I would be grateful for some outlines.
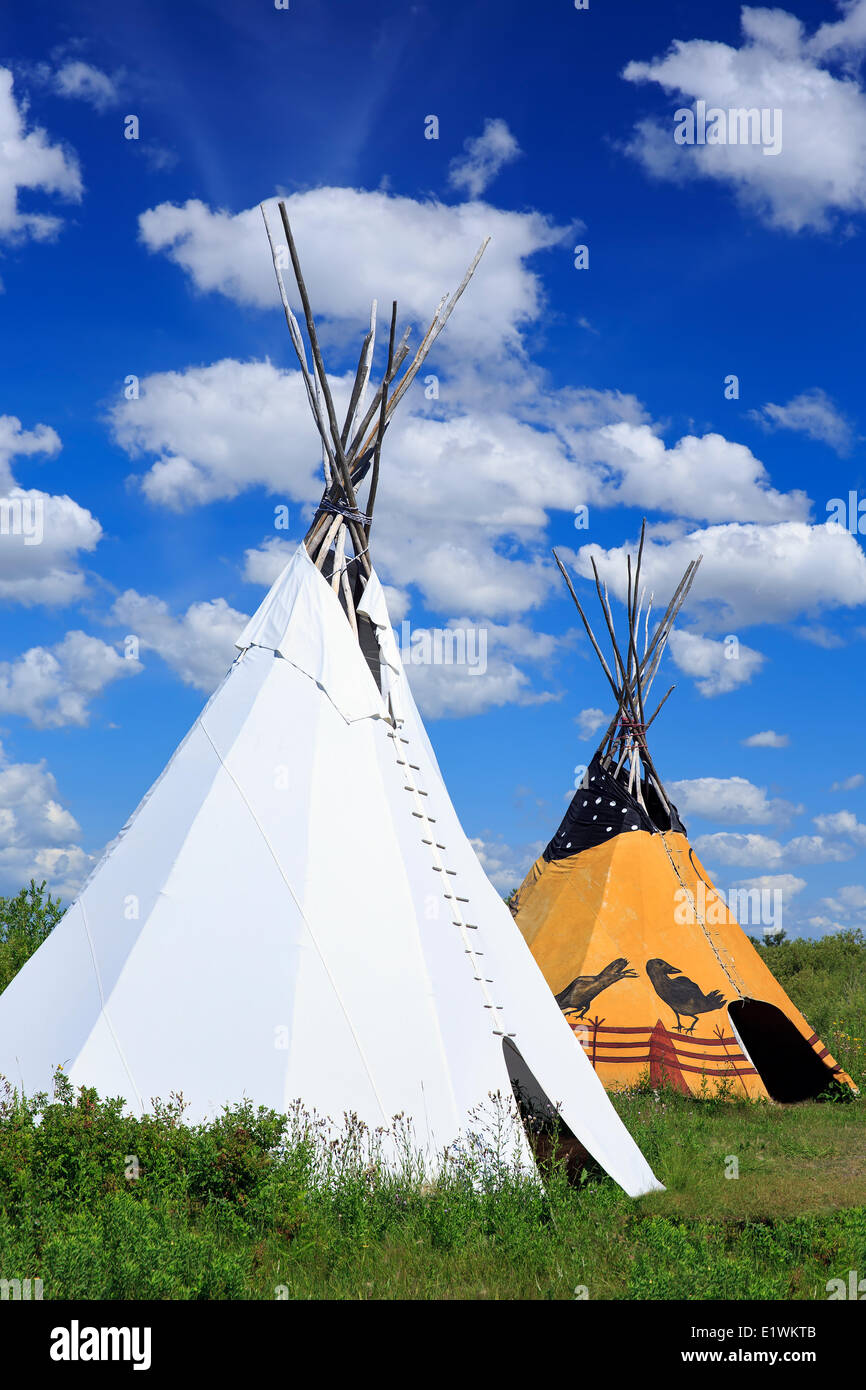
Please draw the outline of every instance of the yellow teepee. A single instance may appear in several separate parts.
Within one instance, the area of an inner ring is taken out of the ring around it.
[[[613,672],[605,660],[564,567],[556,557],[615,696],[617,711],[553,840],[528,873],[513,905],[518,925],[579,1042],[609,1090],[644,1079],[671,1084],[683,1092],[735,1095],[791,1102],[819,1095],[835,1082],[856,1089],[773,976],[710,881],[661,782],[647,748],[646,732],[671,690],[647,720],[644,705],[674,621],[690,589],[701,558],[691,563],[652,638],[645,620],[642,656],[638,655],[643,597],[639,587],[644,530],[634,572],[628,559],[627,646],[623,652],[617,641],[608,596],[593,565],[598,593],[613,650]]]

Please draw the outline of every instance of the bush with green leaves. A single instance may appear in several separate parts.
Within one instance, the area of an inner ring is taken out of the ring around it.
[[[13,897],[0,897],[0,993],[4,990],[25,963],[48,936],[64,913],[60,899],[54,899],[50,892],[46,893],[46,882],[37,885],[32,878],[28,888],[23,888]]]
[[[424,1181],[399,1116],[391,1128],[403,1157],[397,1164],[381,1161],[383,1131],[370,1131],[352,1114],[338,1127],[296,1105],[285,1116],[241,1102],[207,1123],[185,1124],[179,1095],[142,1116],[131,1115],[120,1098],[103,1099],[58,1073],[54,1095],[24,1099],[7,1087],[0,1095],[0,1278],[42,1278],[46,1298],[572,1298],[576,1287],[587,1287],[592,1298],[825,1298],[827,1279],[861,1265],[866,1251],[866,1179],[855,1176],[863,1151],[863,1107],[785,1107],[697,1100],[663,1092],[616,1094],[614,1102],[668,1190],[634,1203],[594,1164],[574,1187],[554,1160],[543,1182],[492,1153],[489,1129],[455,1150],[436,1179]],[[724,1180],[730,1154],[740,1155],[741,1182]]]

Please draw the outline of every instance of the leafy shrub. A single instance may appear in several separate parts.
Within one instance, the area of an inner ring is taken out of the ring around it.
[[[24,964],[48,936],[62,916],[64,911],[59,898],[55,899],[46,890],[45,880],[38,887],[32,878],[29,887],[23,888],[13,897],[0,897],[0,994],[4,990]]]

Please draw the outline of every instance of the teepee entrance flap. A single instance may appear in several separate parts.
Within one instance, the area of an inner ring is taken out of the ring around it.
[[[405,683],[402,661],[392,627],[383,588],[374,570],[367,581],[357,609],[359,617],[370,619],[378,646],[380,660],[379,667],[383,698],[387,701],[393,722],[397,725],[402,724],[406,717],[406,705],[404,695]]]

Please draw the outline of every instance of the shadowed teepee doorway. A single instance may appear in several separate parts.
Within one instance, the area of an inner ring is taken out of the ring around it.
[[[775,1005],[756,999],[741,999],[731,1003],[728,1012],[735,1031],[743,1047],[759,1074],[771,1098],[777,1102],[792,1103],[814,1098],[828,1089],[833,1079],[833,1072],[820,1058],[787,1016]]]

